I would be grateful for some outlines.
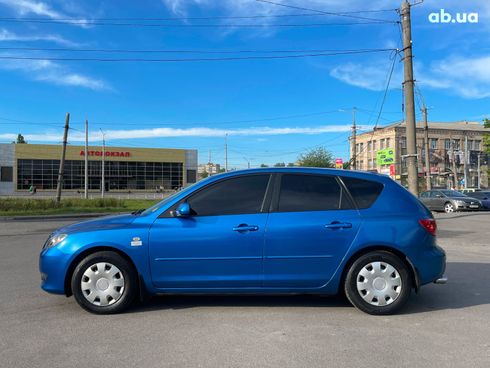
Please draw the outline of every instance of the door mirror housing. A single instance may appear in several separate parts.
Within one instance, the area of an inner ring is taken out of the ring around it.
[[[176,217],[185,218],[191,216],[191,210],[189,204],[186,202],[181,202],[173,212],[173,216]]]

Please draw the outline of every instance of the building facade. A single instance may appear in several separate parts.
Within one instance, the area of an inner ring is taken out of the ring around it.
[[[488,158],[483,152],[483,136],[490,133],[490,129],[485,129],[481,123],[464,121],[452,123],[428,123],[430,174],[432,187],[454,188],[454,175],[456,174],[458,188],[464,187],[464,181],[465,159],[466,165],[467,187],[488,187]],[[351,139],[350,156],[356,158],[356,169],[360,170],[378,172],[391,176],[403,185],[407,185],[407,169],[405,157],[407,153],[406,142],[406,126],[404,121],[357,135],[355,148]],[[417,123],[417,157],[419,178],[425,177],[425,166],[424,129],[422,123]]]
[[[91,146],[88,150],[88,182],[89,190],[100,191],[102,179],[102,160],[104,162],[105,191],[149,191],[181,188],[197,181],[197,150],[114,147],[106,147],[104,156],[102,147]],[[62,145],[12,144],[0,144],[0,195],[6,195],[13,194],[17,191],[27,191],[32,185],[38,190],[50,191],[56,190],[59,166],[62,149]],[[67,146],[63,179],[63,190],[84,190],[85,176],[85,151],[83,146]]]
[[[199,174],[202,176],[204,174],[210,175],[208,176],[214,175],[220,173],[220,164],[217,164],[209,162],[205,164],[200,164],[198,167],[198,174]]]

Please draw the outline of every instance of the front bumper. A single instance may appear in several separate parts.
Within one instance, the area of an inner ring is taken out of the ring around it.
[[[41,275],[41,288],[48,292],[56,294],[65,294],[65,277],[70,261],[70,255],[69,255],[62,252],[56,247],[45,249],[41,252],[39,259],[39,268]]]

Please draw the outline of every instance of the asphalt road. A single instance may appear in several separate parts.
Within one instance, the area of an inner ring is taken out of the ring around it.
[[[413,294],[408,305],[398,316],[374,317],[359,312],[340,297],[296,296],[167,296],[157,298],[124,314],[111,316],[96,316],[83,311],[72,298],[47,294],[40,290],[37,262],[41,245],[51,231],[65,223],[58,221],[0,222],[0,367],[254,367],[490,367],[490,213],[438,215],[439,242],[448,252],[447,285],[426,285],[417,296]]]

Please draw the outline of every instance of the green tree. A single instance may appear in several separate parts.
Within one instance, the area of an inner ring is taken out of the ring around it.
[[[291,162],[287,164],[287,167],[294,167],[295,165],[296,164]]]
[[[331,152],[322,147],[319,147],[302,154],[298,158],[298,165],[304,167],[317,167],[330,168],[334,166],[334,161]]]
[[[490,154],[490,133],[485,133],[483,138],[484,144],[484,151],[488,154]],[[484,127],[486,128],[490,128],[490,119],[484,119]]]
[[[13,143],[20,144],[27,144],[27,140],[26,142],[25,139],[23,135],[19,133],[17,137],[16,142]]]
[[[274,167],[286,167],[286,164],[283,162],[279,162],[275,164],[274,163]]]
[[[260,168],[266,168],[270,166],[267,165],[262,163],[260,166]]]

